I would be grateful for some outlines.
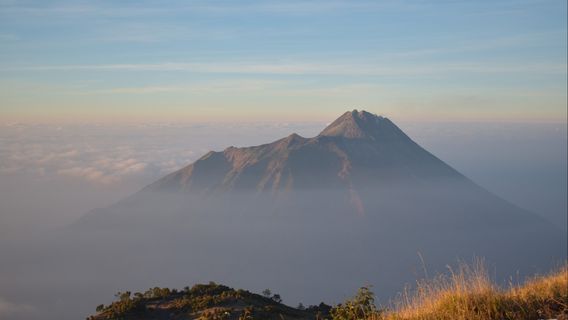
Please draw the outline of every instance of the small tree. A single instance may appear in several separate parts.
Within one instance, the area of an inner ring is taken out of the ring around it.
[[[119,301],[123,302],[127,302],[129,301],[131,297],[131,292],[129,291],[125,291],[127,292],[119,292],[114,296],[117,296],[119,300]]]
[[[270,298],[272,294],[271,290],[270,289],[266,289],[262,291],[262,295],[267,298]]]
[[[346,301],[342,304],[338,305],[331,310],[332,320],[353,320],[364,319],[381,312],[376,308],[374,294],[368,287],[361,287],[355,297]]]

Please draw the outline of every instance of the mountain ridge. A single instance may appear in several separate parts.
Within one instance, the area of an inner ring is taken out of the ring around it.
[[[181,190],[205,193],[217,191],[248,190],[279,192],[297,188],[344,188],[363,187],[362,177],[369,175],[365,171],[380,175],[374,178],[387,180],[393,171],[393,179],[425,177],[440,175],[460,179],[467,179],[455,170],[422,148],[387,118],[364,111],[353,110],[345,113],[329,125],[315,137],[309,138],[302,137],[295,133],[273,142],[256,146],[239,148],[229,147],[219,152],[209,152],[194,162],[148,186],[145,190]]]

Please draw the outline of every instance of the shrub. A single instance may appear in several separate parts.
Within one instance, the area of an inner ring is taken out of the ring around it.
[[[342,304],[340,304],[331,310],[331,315],[333,320],[352,320],[365,319],[371,316],[380,314],[379,310],[376,308],[374,294],[368,287],[361,287],[355,297],[346,301]]]

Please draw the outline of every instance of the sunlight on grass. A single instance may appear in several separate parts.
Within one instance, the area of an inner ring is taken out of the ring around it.
[[[372,314],[367,320],[497,320],[508,319],[512,320],[533,319],[568,319],[568,264],[547,275],[535,276],[521,285],[515,285],[511,283],[507,289],[500,288],[491,281],[487,269],[482,260],[477,260],[471,265],[461,263],[457,270],[450,269],[450,273],[446,275],[441,275],[429,280],[418,281],[416,289],[411,291],[405,290],[385,312]]]

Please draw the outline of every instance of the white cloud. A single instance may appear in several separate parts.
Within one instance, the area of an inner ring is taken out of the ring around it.
[[[112,169],[114,169],[116,174],[124,175],[142,172],[147,166],[147,164],[139,161],[133,158],[129,158],[112,164]]]
[[[58,174],[74,177],[83,178],[89,181],[106,185],[116,183],[114,182],[120,181],[118,177],[112,175],[108,175],[104,172],[92,167],[88,167],[84,168],[80,167],[73,167],[75,168],[63,169],[58,170]]]

